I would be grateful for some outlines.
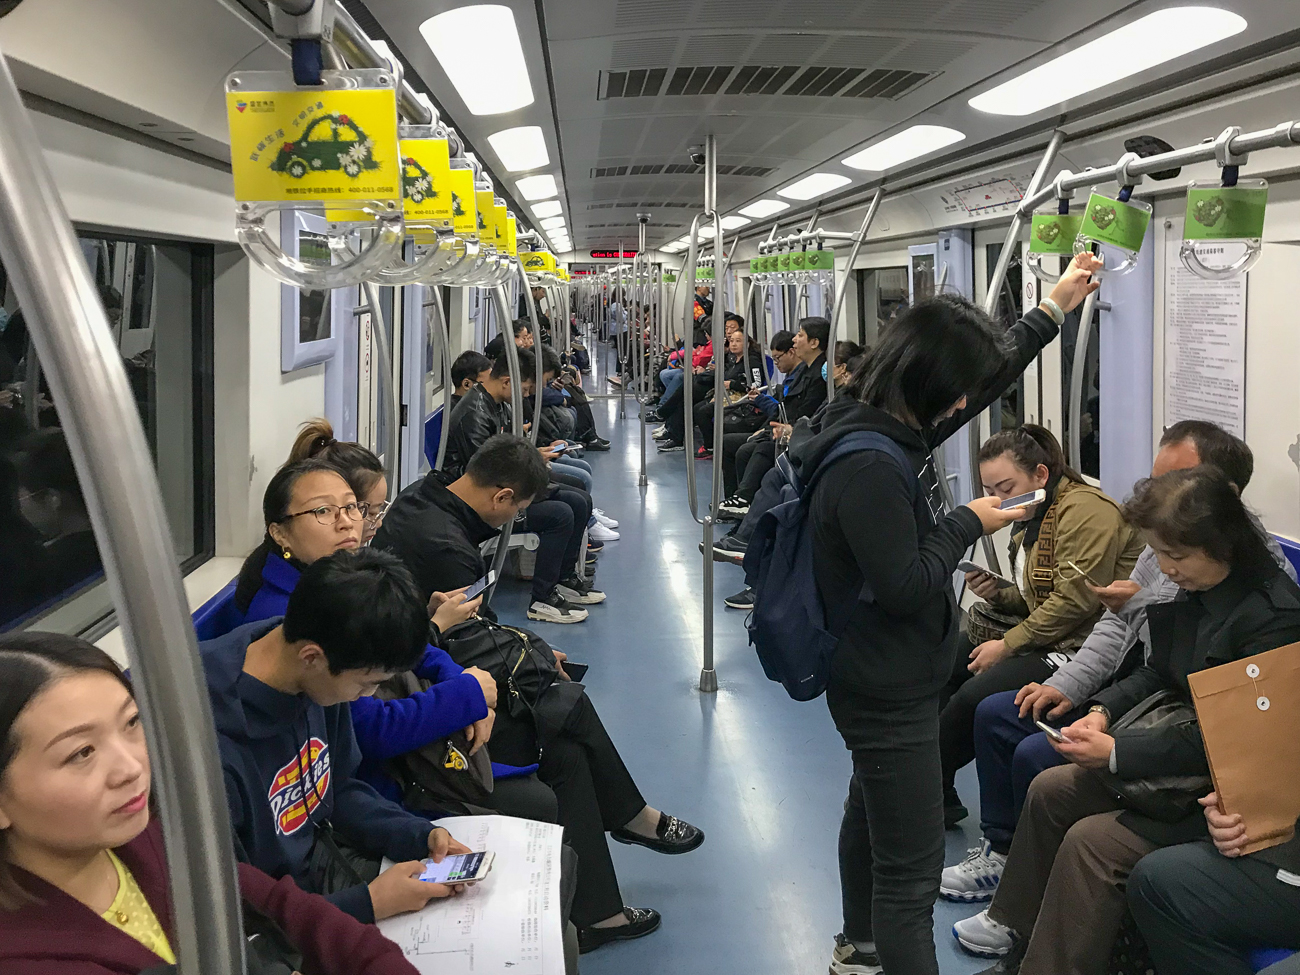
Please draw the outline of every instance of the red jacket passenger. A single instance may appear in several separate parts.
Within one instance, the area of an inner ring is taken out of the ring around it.
[[[13,911],[0,910],[0,971],[5,975],[134,975],[165,962],[133,937],[102,919],[85,905],[37,877],[15,868],[14,873],[24,887],[40,900]],[[290,877],[278,881],[243,863],[238,865],[241,894],[247,903],[277,923],[303,955],[302,975],[417,975],[398,947],[373,926],[360,923],[324,899],[301,891]],[[157,818],[139,836],[114,852],[129,869],[174,947],[176,942],[162,834]]]

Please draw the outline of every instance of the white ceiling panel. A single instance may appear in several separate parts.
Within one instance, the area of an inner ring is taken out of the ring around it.
[[[614,43],[608,67],[619,70],[625,70],[641,68],[651,68],[666,65],[675,61],[679,40],[677,36],[623,38]]]

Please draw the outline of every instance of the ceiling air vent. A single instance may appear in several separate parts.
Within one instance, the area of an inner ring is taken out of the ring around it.
[[[595,167],[590,170],[591,178],[601,178],[650,175],[703,175],[704,166],[686,163],[672,163],[670,164],[648,164]],[[753,166],[719,165],[716,172],[721,176],[766,177],[774,171],[772,167]]]
[[[643,209],[678,208],[689,208],[698,209],[702,208],[702,203],[698,201],[692,202],[620,202],[591,203],[586,206],[588,210],[619,208],[639,208]]]
[[[723,67],[680,67],[674,70],[665,94],[672,96],[681,95],[712,95],[721,90],[724,83],[732,70],[732,66]]]
[[[839,94],[845,97],[866,98],[878,98],[894,100],[915,89],[938,74],[895,69],[891,70],[877,69],[869,72],[861,79]]]
[[[658,96],[667,73],[667,68],[654,68],[623,71],[602,71],[599,76],[598,101],[616,98],[653,97]]]
[[[832,67],[807,67],[794,79],[783,94],[790,95],[815,96],[826,96],[833,95],[861,73],[862,68]]]

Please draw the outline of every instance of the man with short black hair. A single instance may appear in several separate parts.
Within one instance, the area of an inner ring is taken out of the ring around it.
[[[487,356],[472,350],[467,350],[459,355],[451,366],[451,377],[453,389],[452,398],[452,409],[457,405],[461,397],[476,385],[485,381],[489,378],[493,363]]]
[[[395,674],[415,666],[424,653],[429,625],[427,607],[407,570],[390,554],[364,549],[321,558],[304,569],[283,618],[252,623],[199,646],[217,730],[225,787],[239,856],[274,877],[292,876],[302,889],[327,896],[338,908],[367,923],[423,907],[430,898],[453,894],[453,888],[419,881],[423,858],[470,851],[428,821],[383,798],[356,776],[359,761],[348,704]],[[380,860],[387,855],[397,863],[380,874]],[[358,884],[339,880],[341,874],[360,877]]]
[[[521,350],[531,350],[534,346],[534,338],[530,322],[525,318],[520,317],[512,323],[513,336],[516,347]],[[499,333],[487,343],[483,353],[490,359],[496,360],[502,357],[504,353],[504,342],[503,333]]]

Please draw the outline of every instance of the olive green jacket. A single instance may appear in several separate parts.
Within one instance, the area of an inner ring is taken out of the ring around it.
[[[1037,540],[1025,554],[1022,587],[1024,594],[1012,588],[1001,589],[990,601],[995,608],[1026,618],[1005,634],[1007,648],[1017,653],[1041,649],[1066,650],[1078,649],[1104,611],[1102,605],[1078,573],[1066,563],[1072,560],[1097,583],[1104,584],[1129,577],[1145,544],[1140,532],[1124,522],[1117,503],[1096,487],[1062,478],[1058,483],[1052,506],[1056,511],[1052,590],[1048,597],[1039,603],[1031,581],[1039,544]],[[1012,551],[1020,548],[1025,532],[1023,528],[1012,534]]]

